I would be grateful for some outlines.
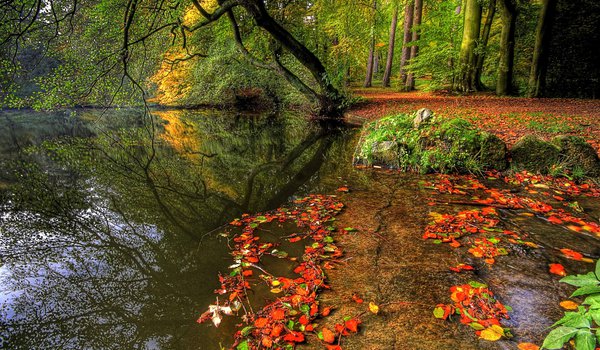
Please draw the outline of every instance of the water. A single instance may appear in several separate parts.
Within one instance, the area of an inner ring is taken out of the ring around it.
[[[564,313],[557,304],[574,290],[548,272],[548,263],[562,262],[569,273],[584,273],[594,268],[593,264],[565,259],[557,249],[570,247],[595,260],[600,256],[600,243],[597,237],[573,232],[534,216],[523,216],[514,211],[501,211],[501,218],[539,245],[540,249],[514,249],[491,266],[466,254],[466,248],[457,250],[421,239],[430,212],[453,213],[470,208],[463,205],[427,205],[436,194],[420,185],[422,180],[435,181],[436,177],[353,168],[351,163],[358,130],[324,130],[299,116],[238,114],[219,111],[156,111],[152,122],[135,110],[110,111],[78,110],[60,113],[2,112],[0,125],[0,347],[15,349],[213,349],[230,346],[238,319],[226,317],[219,328],[194,322],[215,300],[219,272],[226,273],[232,263],[227,238],[220,235],[224,225],[240,215],[276,208],[295,196],[311,193],[335,193],[335,188],[348,184],[352,191],[343,198],[347,208],[338,218],[340,225],[358,228],[359,233],[336,237],[347,254],[347,264],[328,272],[332,288],[323,294],[323,303],[337,307],[332,319],[365,312],[348,298],[355,291],[366,299],[388,304],[378,316],[366,314],[360,335],[346,339],[343,348],[512,349],[523,340],[540,344],[550,325]],[[477,339],[472,330],[455,322],[435,320],[431,312],[436,304],[449,302],[448,287],[473,280],[484,282],[514,311],[507,323],[516,338],[493,343]],[[276,275],[292,277],[293,266],[285,259],[265,258],[260,264]],[[261,240],[270,241],[294,232],[294,225],[270,225],[261,234]],[[577,198],[588,220],[598,221],[600,210],[598,198]],[[447,270],[461,261],[478,267],[475,272],[456,274]],[[250,298],[259,304],[273,296],[257,287]],[[281,245],[290,255],[300,254],[303,245]],[[500,181],[489,186],[505,186]]]
[[[222,225],[245,212],[255,212],[276,208],[294,195],[332,191],[351,168],[350,159],[352,132],[325,132],[299,116],[243,115],[212,111],[159,111],[151,124],[135,111],[116,111],[110,112],[78,110],[70,113],[45,114],[28,112],[0,114],[1,144],[0,198],[1,208],[0,237],[0,325],[1,347],[20,349],[126,349],[214,349],[230,344],[235,325],[235,319],[227,318],[219,328],[194,323],[196,319],[214,300],[218,273],[228,271],[231,260],[226,239],[220,236]]]

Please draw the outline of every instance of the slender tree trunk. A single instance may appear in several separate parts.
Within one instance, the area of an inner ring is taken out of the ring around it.
[[[398,7],[394,6],[392,21],[390,27],[390,31],[388,48],[388,52],[387,56],[386,65],[383,78],[383,87],[390,87],[390,80],[393,61],[395,42],[396,31],[397,27],[398,13]]]
[[[536,39],[532,63],[529,80],[529,97],[542,97],[545,92],[546,75],[548,63],[548,56],[549,46],[551,39],[551,30],[554,19],[555,11],[557,0],[543,0],[537,25],[536,32]]]
[[[400,83],[403,89],[405,88],[408,76],[406,70],[406,66],[410,58],[410,54],[411,50],[409,45],[412,35],[411,31],[412,27],[414,11],[414,4],[413,0],[408,0],[405,6],[404,22],[403,29],[403,42],[401,60],[400,67],[401,79]]]
[[[496,0],[490,0],[488,11],[485,23],[482,32],[480,45],[481,49],[479,54],[477,55],[476,60],[475,82],[477,90],[484,90],[485,86],[481,81],[481,76],[486,55],[485,51],[488,43],[492,25],[496,10]]]
[[[410,59],[411,63],[417,56],[419,47],[416,43],[420,37],[420,29],[417,27],[421,25],[422,16],[423,0],[415,0],[414,15],[413,19],[412,34],[412,43],[410,55]],[[415,86],[415,78],[413,73],[409,71],[406,84],[406,90],[409,91],[414,90]]]
[[[482,10],[481,6],[477,0],[466,0],[465,2],[464,23],[463,34],[459,59],[461,72],[459,82],[457,87],[460,91],[467,92],[474,91],[476,87],[475,84],[475,68],[476,64],[475,55],[475,51],[479,37],[481,22],[481,16]]]
[[[498,69],[496,91],[497,95],[507,95],[513,93],[513,78],[514,56],[515,33],[517,14],[516,0],[500,0],[500,6],[502,21],[502,29],[500,43],[500,59]]]
[[[376,12],[377,4],[376,0],[373,0],[373,25],[371,29],[371,40],[368,59],[367,64],[366,75],[365,80],[363,86],[366,87],[372,87],[372,80],[375,62],[375,36],[376,16]]]

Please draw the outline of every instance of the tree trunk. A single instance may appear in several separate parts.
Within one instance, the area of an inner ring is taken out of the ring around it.
[[[412,35],[411,31],[412,27],[414,11],[414,4],[412,0],[408,0],[405,9],[404,21],[403,32],[403,42],[401,60],[400,66],[401,80],[400,84],[401,84],[403,90],[406,85],[408,75],[406,71],[406,65],[410,58],[410,53],[411,51],[409,45]]]
[[[488,11],[485,23],[482,31],[480,47],[481,47],[480,53],[476,56],[476,61],[475,82],[477,90],[484,90],[485,88],[484,84],[481,81],[481,76],[486,55],[485,51],[488,43],[492,25],[496,10],[496,0],[490,0]]]
[[[500,0],[500,6],[502,21],[502,29],[500,43],[500,59],[498,69],[496,91],[497,95],[510,95],[513,91],[513,77],[514,55],[515,33],[517,14],[516,0]]]
[[[464,24],[462,41],[459,58],[461,71],[458,88],[460,91],[467,92],[474,91],[476,87],[475,82],[475,73],[476,59],[475,50],[477,46],[477,41],[479,37],[481,21],[481,14],[482,10],[481,6],[477,0],[466,0],[465,3]]]
[[[367,62],[366,75],[365,80],[363,86],[366,87],[371,87],[372,85],[372,80],[374,64],[374,50],[375,42],[374,38],[372,38],[370,46],[368,58]]]
[[[542,97],[544,94],[548,61],[548,56],[549,46],[551,39],[551,30],[554,17],[557,0],[543,0],[537,25],[536,32],[536,39],[532,63],[529,80],[529,97]]]
[[[422,16],[423,0],[415,0],[414,13],[413,19],[412,34],[412,44],[410,54],[410,59],[411,63],[417,56],[419,47],[416,43],[420,37],[420,29],[416,28],[421,25]],[[408,91],[414,90],[415,86],[415,78],[413,73],[409,71],[405,88]]]
[[[398,12],[398,7],[394,6],[392,21],[390,27],[390,31],[388,48],[388,52],[387,56],[386,65],[383,78],[383,87],[390,87],[390,80],[393,61],[395,42],[395,38],[397,26]]]
[[[343,97],[339,92],[332,84],[328,74],[323,64],[306,46],[301,43],[269,14],[262,0],[248,0],[243,2],[242,5],[247,12],[252,16],[258,26],[262,28],[266,31],[285,48],[309,71],[320,88],[320,93],[318,94],[319,116],[337,119],[340,117],[342,112],[340,108],[343,102]]]
[[[371,30],[371,40],[368,59],[367,64],[366,75],[365,80],[363,86],[366,87],[372,87],[372,80],[375,62],[375,40],[376,14],[377,3],[376,0],[373,0],[373,24]]]

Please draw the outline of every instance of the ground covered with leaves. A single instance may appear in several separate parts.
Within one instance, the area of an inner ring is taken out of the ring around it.
[[[374,120],[386,116],[401,113],[412,113],[421,108],[429,108],[438,116],[450,118],[462,118],[484,130],[495,134],[511,146],[524,135],[533,133],[547,139],[557,135],[575,135],[584,137],[600,153],[600,100],[562,99],[535,99],[511,97],[499,97],[485,94],[481,95],[458,96],[423,92],[397,92],[390,89],[355,89],[353,93],[364,98],[363,102],[357,104],[348,112],[348,119],[353,122],[362,123],[366,120]]]

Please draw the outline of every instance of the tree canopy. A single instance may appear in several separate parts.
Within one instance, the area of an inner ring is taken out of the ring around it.
[[[600,6],[591,0],[578,0],[577,4],[564,0],[472,0],[462,1],[420,0],[336,1],[190,0],[20,0],[0,2],[0,104],[5,107],[31,107],[42,109],[73,105],[123,105],[146,101],[170,105],[227,104],[261,98],[277,104],[313,104],[320,115],[339,116],[346,103],[345,91],[352,83],[364,81],[368,85],[390,84],[395,89],[455,90],[465,92],[495,90],[498,94],[596,97],[600,88],[597,54],[599,37],[596,29],[600,20]]]

